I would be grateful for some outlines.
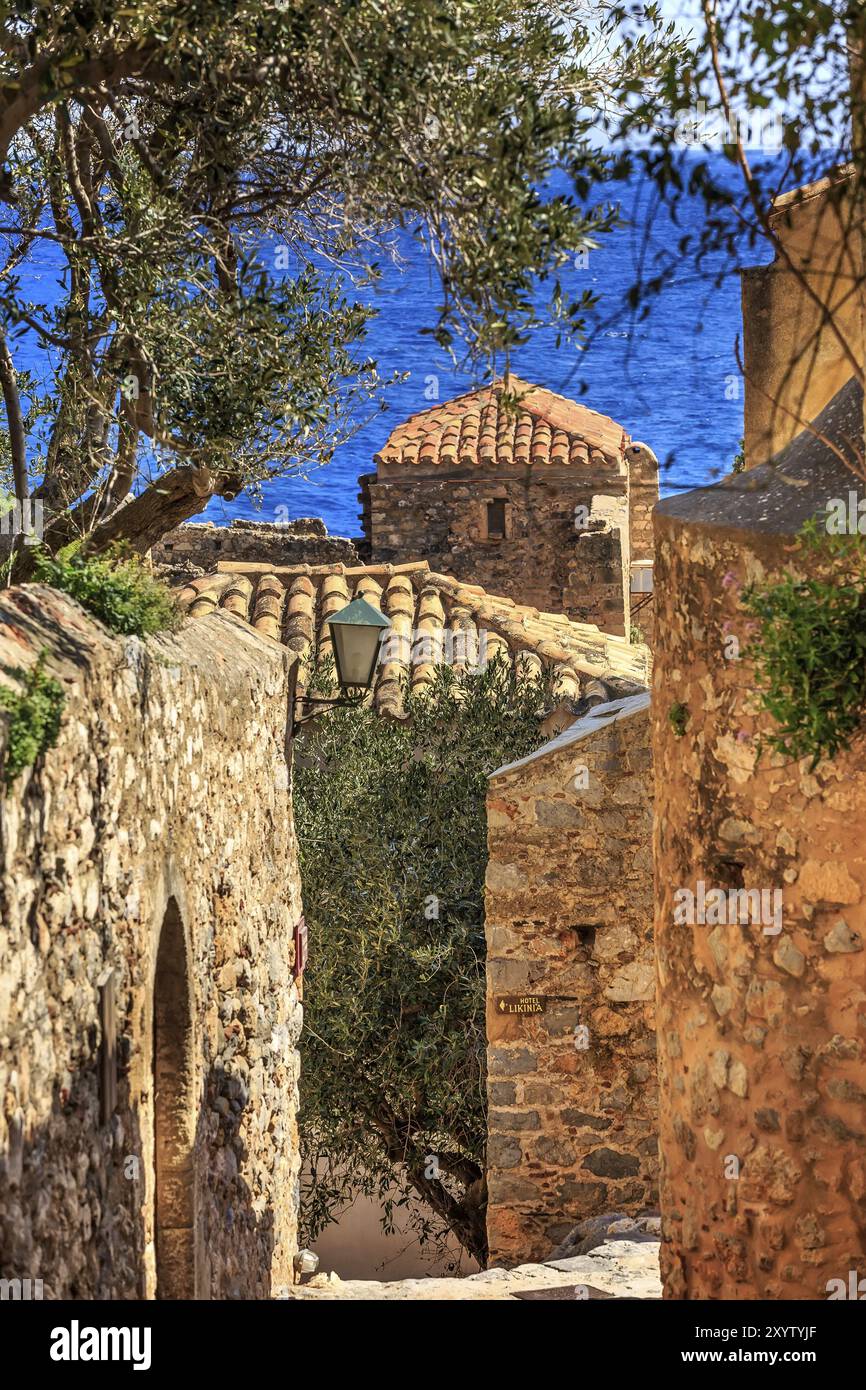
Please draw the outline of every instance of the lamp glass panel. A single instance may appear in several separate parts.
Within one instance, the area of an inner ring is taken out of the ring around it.
[[[343,686],[367,687],[371,682],[383,630],[377,627],[332,623],[331,628],[339,675]]]

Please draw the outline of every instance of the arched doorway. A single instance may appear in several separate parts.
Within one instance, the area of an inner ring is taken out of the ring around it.
[[[182,919],[175,899],[168,902],[160,934],[155,975],[153,1015],[155,1214],[157,1299],[194,1299],[196,1294],[195,1272],[194,1123],[194,1060],[192,1014],[187,954]]]

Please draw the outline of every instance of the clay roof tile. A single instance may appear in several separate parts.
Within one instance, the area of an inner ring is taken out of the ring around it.
[[[238,613],[268,637],[277,636],[301,659],[297,694],[302,701],[316,660],[326,660],[332,652],[327,619],[356,596],[364,596],[391,619],[374,682],[373,703],[379,714],[403,718],[402,694],[407,678],[417,692],[429,686],[441,661],[469,668],[498,654],[540,671],[543,662],[553,666],[562,692],[573,699],[586,679],[610,672],[641,686],[649,681],[649,651],[559,614],[547,614],[447,576],[431,572],[426,562],[346,567],[339,565],[277,567],[276,571],[264,565],[225,562],[225,568],[194,582],[181,592],[179,602],[190,617],[206,616],[223,598],[223,607]]]
[[[252,592],[252,581],[243,575],[238,575],[227,585],[221,597],[220,606],[227,611],[245,619],[249,619],[250,603]]]
[[[511,376],[508,385],[509,406],[503,403],[505,384],[502,379],[445,403],[438,403],[398,424],[374,459],[377,464],[389,468],[401,464],[429,467],[508,466],[533,463],[580,467],[589,463],[593,449],[599,453],[594,466],[621,466],[628,437],[617,422],[571,400]]]
[[[258,581],[255,592],[252,614],[252,623],[256,630],[273,639],[279,640],[281,636],[281,623],[286,594],[285,587],[276,575],[264,575]]]
[[[570,460],[570,443],[568,435],[563,430],[556,430],[553,435],[550,452],[551,463],[559,465],[567,464]]]

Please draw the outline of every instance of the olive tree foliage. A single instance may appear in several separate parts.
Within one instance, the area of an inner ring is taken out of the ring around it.
[[[395,1206],[434,1248],[448,1231],[483,1265],[486,1258],[485,948],[486,779],[491,770],[540,747],[539,713],[550,701],[550,680],[514,671],[500,656],[475,673],[442,666],[425,693],[406,692],[406,720],[383,719],[370,708],[338,709],[317,721],[295,757],[293,793],[310,953],[304,992],[302,1151],[315,1180],[303,1192],[303,1238],[310,1240],[359,1194],[373,1195],[382,1205],[384,1227],[390,1230]]]
[[[643,317],[672,277],[691,273],[718,285],[744,263],[771,260],[796,277],[803,292],[819,312],[812,338],[801,346],[806,361],[821,335],[830,342],[862,385],[864,377],[862,344],[849,341],[839,316],[864,289],[852,272],[851,254],[864,226],[864,173],[866,169],[866,79],[864,75],[866,7],[857,0],[698,0],[679,28],[688,48],[687,58],[669,62],[660,82],[667,116],[659,120],[658,89],[649,104],[639,94],[626,111],[612,114],[606,125],[615,148],[621,145],[631,178],[643,175],[654,196],[646,199],[645,241],[649,243],[654,207],[665,203],[675,222],[686,202],[700,201],[703,215],[682,223],[682,233],[646,257],[628,297],[630,313]],[[772,204],[780,194],[802,189],[805,198],[816,181],[830,179],[824,195],[837,220],[839,256],[820,281],[792,259],[783,239],[786,222],[771,218]],[[858,443],[848,460],[862,473],[864,449]],[[734,346],[741,372],[744,368],[739,342]],[[810,428],[809,420],[796,418],[799,428]]]
[[[383,381],[363,348],[368,311],[356,301],[354,286],[373,281],[407,236],[422,244],[442,288],[437,312],[426,328],[436,344],[489,369],[541,321],[555,321],[566,339],[580,336],[590,296],[570,297],[559,279],[564,264],[616,223],[616,209],[602,198],[614,163],[587,138],[597,115],[639,88],[649,102],[655,74],[678,45],[651,5],[639,24],[624,24],[613,6],[531,0],[262,0],[6,0],[0,49],[0,254],[0,372],[16,495],[41,495],[54,517],[46,541],[53,548],[83,536],[92,550],[123,541],[143,551],[166,529],[222,496],[319,465],[382,398]],[[20,357],[37,354],[53,414],[36,438],[27,430]],[[34,249],[57,262],[60,294],[39,303],[24,271]],[[548,285],[547,307],[539,312],[533,289],[540,280]]]

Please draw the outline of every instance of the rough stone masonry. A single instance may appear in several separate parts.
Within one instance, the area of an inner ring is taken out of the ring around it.
[[[866,1279],[866,1123],[866,952],[866,797],[862,732],[833,758],[790,757],[760,744],[777,727],[756,702],[744,592],[792,572],[804,580],[818,575],[813,556],[797,551],[796,538],[805,519],[820,515],[830,497],[845,496],[852,476],[840,448],[861,430],[863,396],[853,380],[775,460],[722,483],[665,500],[655,512],[660,603],[653,699],[653,747],[658,777],[655,833],[663,1279],[666,1297],[684,1299],[826,1299]],[[727,895],[727,911],[683,920],[676,903],[704,886]],[[750,911],[731,910],[731,893],[753,895]],[[728,654],[732,636],[742,643],[742,655]]]
[[[488,1235],[492,1262],[545,1258],[580,1219],[613,1209],[631,1214],[655,1206],[658,1165],[650,840],[652,791],[647,692],[597,707],[536,753],[491,775],[487,804],[489,852],[486,888],[488,1080]]]
[[[554,393],[511,377],[510,388],[518,397],[517,409],[504,407],[502,380],[447,402],[438,402],[396,426],[374,458],[378,471],[360,476],[363,533],[374,561],[389,563],[425,557],[434,569],[544,611],[560,612],[577,621],[596,624],[606,632],[624,635],[630,629],[630,566],[652,558],[651,508],[658,497],[658,462],[647,446],[630,442],[621,424]]]
[[[288,664],[284,650],[222,612],[148,642],[115,638],[62,594],[29,586],[4,592],[0,601],[0,681],[34,664],[40,651],[67,694],[59,743],[0,796],[0,1277],[43,1281],[45,1298],[262,1298],[290,1285],[296,1244],[298,1039],[303,1015],[293,975],[293,931],[301,906],[284,746]],[[9,722],[0,716],[0,759]]]
[[[154,565],[178,571],[209,571],[222,561],[243,561],[268,562],[280,566],[302,563],[319,564],[342,562],[351,565],[360,562],[355,541],[329,535],[324,523],[319,518],[304,518],[286,523],[272,523],[236,518],[228,525],[217,525],[213,523],[186,523],[167,533],[150,552]]]

